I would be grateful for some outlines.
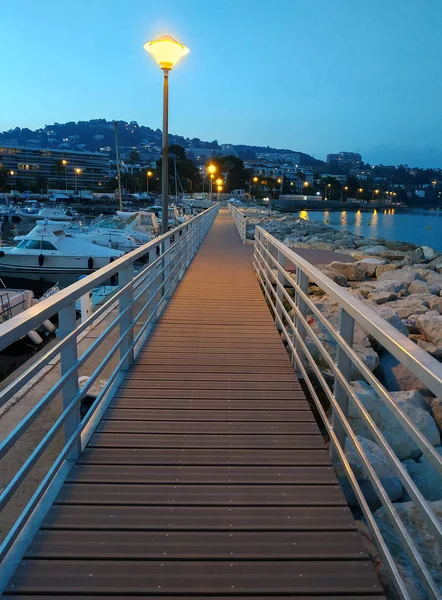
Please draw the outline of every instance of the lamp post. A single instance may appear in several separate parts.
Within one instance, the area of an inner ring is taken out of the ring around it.
[[[163,72],[163,121],[162,144],[162,234],[168,232],[168,127],[168,79],[169,73],[178,61],[189,52],[188,48],[169,36],[162,36],[162,37],[144,44],[144,48],[147,52],[151,53]]]
[[[219,195],[223,188],[223,183],[224,183],[223,179],[219,178],[218,178],[215,183],[217,184],[217,200],[219,200]]]
[[[68,187],[67,178],[67,167],[68,161],[64,159],[62,161],[62,165],[64,166],[65,170],[65,189],[67,192]]]
[[[210,182],[210,186],[209,195],[211,200],[212,200],[213,192],[213,183],[214,175],[216,172],[216,166],[212,164],[209,164],[207,168],[208,174],[209,172]]]
[[[83,169],[77,168],[74,169],[75,181],[75,192],[79,191],[78,190],[78,175],[81,174],[82,170]]]
[[[348,190],[348,186],[346,186],[342,188],[341,195],[341,202],[343,202],[344,191],[347,192]]]
[[[146,187],[146,193],[149,194],[149,176],[150,178],[153,174],[152,171],[148,170],[146,173],[146,182],[147,180]]]
[[[223,186],[221,184],[217,186],[217,199],[219,202],[219,197],[221,190],[222,192]]]
[[[324,200],[328,200],[327,199],[328,193],[327,195],[328,190],[331,186],[331,184],[329,183],[325,185],[324,192]]]
[[[379,189],[375,189],[377,190],[373,190],[372,197],[372,201],[374,201],[375,195],[379,194]]]
[[[361,193],[364,191],[362,190],[364,189],[361,188],[357,189],[356,198],[356,202],[358,199],[359,193]]]

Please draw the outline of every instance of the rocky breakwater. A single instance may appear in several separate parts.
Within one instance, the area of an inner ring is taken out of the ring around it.
[[[248,238],[253,238],[255,225],[260,225],[294,251],[303,248],[331,251],[327,264],[316,265],[323,273],[347,290],[438,361],[442,361],[442,255],[426,245],[420,247],[404,242],[392,242],[379,238],[364,238],[348,231],[340,232],[322,223],[307,221],[287,214],[259,209],[246,210]],[[392,355],[356,324],[353,348],[360,358],[391,394],[392,399],[441,455],[442,399],[436,398],[425,385]],[[438,517],[442,519],[442,479],[376,393],[363,379],[355,367],[350,376],[354,391],[426,500],[430,502]],[[427,528],[419,512],[403,487],[383,450],[373,439],[357,408],[350,402],[349,419],[367,456],[400,515],[404,517],[436,582],[442,587],[438,542]],[[412,598],[424,600],[427,596],[383,509],[352,444],[347,443],[346,452],[361,487],[391,548]],[[339,308],[320,287],[311,282],[309,292],[316,306],[333,327],[337,329]],[[336,341],[316,316],[310,314],[309,323],[333,358],[336,354]],[[313,357],[327,379],[332,383],[332,372],[312,340],[306,340]],[[343,476],[342,481],[349,503],[356,506],[356,499]],[[336,260],[332,252],[348,255],[354,260],[350,263]],[[372,553],[379,564],[379,573],[385,579],[385,572],[375,549]]]

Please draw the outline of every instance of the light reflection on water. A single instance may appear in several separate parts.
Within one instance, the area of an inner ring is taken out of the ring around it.
[[[426,245],[442,252],[442,212],[438,209],[401,211],[397,212],[393,207],[384,210],[350,211],[309,211],[303,210],[295,214],[304,220],[319,221],[338,230],[348,230],[365,237],[380,237],[393,241],[404,241],[418,245]]]

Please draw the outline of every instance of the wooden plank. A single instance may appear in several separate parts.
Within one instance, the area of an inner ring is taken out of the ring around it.
[[[91,559],[126,560],[178,559],[193,560],[282,560],[298,560],[302,559],[327,560],[367,560],[369,556],[365,552],[358,532],[179,532],[167,531],[163,532],[115,531],[72,531],[46,530],[36,537],[25,555],[25,559],[38,555],[39,559],[80,559],[84,557],[84,544],[88,545],[88,555]]]
[[[205,390],[268,390],[272,391],[274,390],[295,391],[301,389],[299,383],[295,381],[254,381],[253,377],[242,381],[237,381],[228,379],[223,381],[207,380],[187,380],[186,389]],[[128,375],[125,379],[125,387],[135,387],[139,389],[143,387],[150,389],[183,389],[183,382],[175,379],[168,378],[165,383],[164,378],[159,377],[158,379],[149,378],[149,374],[143,377],[141,373],[138,377]]]
[[[272,420],[278,420],[278,413],[283,412],[300,414],[291,417],[292,421],[298,419],[304,421],[315,420],[307,403],[304,399],[286,400],[266,400],[208,399],[193,399],[185,398],[181,399],[157,398],[144,398],[144,393],[129,395],[122,392],[110,404],[109,412],[104,413],[108,415],[114,411],[140,411],[140,419],[146,409],[156,413],[158,410],[171,411],[188,410],[212,412],[223,411],[229,411],[231,420],[235,420],[235,413],[241,411],[253,412],[253,420],[258,421],[267,417],[260,417],[261,412],[272,414]],[[136,392],[136,390],[128,390],[128,392]]]
[[[183,561],[161,561],[134,560],[128,561],[106,560],[27,560],[23,561],[27,571],[17,572],[6,593],[62,594],[69,589],[69,593],[109,594],[158,594],[160,589],[163,594],[226,594],[231,596],[233,589],[235,594],[293,594],[293,589],[299,594],[313,595],[324,594],[338,595],[383,593],[370,563],[363,561]]]
[[[238,403],[244,400],[256,400],[258,408],[259,401],[275,402],[275,407],[277,402],[293,403],[294,408],[298,401],[305,402],[305,396],[300,385],[296,390],[272,390],[260,389],[256,390],[230,389],[215,390],[195,389],[173,389],[161,387],[153,389],[136,387],[132,385],[129,387],[124,381],[115,395],[115,398],[138,399],[142,401],[145,399],[172,399],[213,401],[216,408],[215,403],[222,402],[229,402],[233,408],[240,405]]]
[[[257,411],[253,410],[198,410],[192,406],[187,409],[182,408],[183,401],[179,401],[181,404],[181,409],[169,410],[161,410],[112,408],[107,410],[104,414],[104,419],[108,420],[149,421],[166,421],[170,420],[175,421],[215,421],[244,422],[248,424],[262,421],[275,423],[280,422],[284,423],[301,422],[315,422],[311,412],[307,410],[280,410],[278,411],[266,410]]]
[[[171,531],[337,531],[357,531],[352,515],[348,507],[303,506],[299,507],[285,506],[260,507],[252,506],[243,507],[233,506],[206,506],[202,507],[184,506],[86,506],[70,504],[60,504],[52,506],[42,525],[42,529],[84,530]]]
[[[130,434],[179,434],[218,435],[231,434],[236,435],[240,434],[263,435],[288,434],[319,435],[319,430],[315,422],[287,422],[260,422],[256,421],[252,423],[238,421],[193,421],[191,415],[187,420],[148,421],[132,420],[103,420],[98,424],[96,432]]]
[[[79,594],[69,595],[69,600],[110,600],[110,595],[91,595]],[[344,600],[386,600],[385,596],[373,595],[371,594],[367,595],[350,596],[346,595]],[[15,595],[11,595],[2,596],[3,600],[17,600],[18,597],[21,600],[36,600],[35,595],[20,594],[19,596]],[[149,600],[177,600],[177,596],[160,596],[148,595]],[[312,600],[312,596],[292,596],[284,595],[284,600]],[[343,600],[342,596],[315,596],[313,600]],[[130,598],[140,598],[140,596],[124,596],[112,594],[112,600],[127,600]],[[241,600],[263,600],[262,596],[241,595]],[[180,595],[178,600],[202,600],[202,596],[184,596]],[[67,600],[65,595],[62,596],[51,594],[51,600]],[[215,600],[232,600],[232,596],[221,596],[217,595]]]
[[[301,466],[330,466],[329,456],[325,448],[312,450],[250,449],[224,448],[211,449],[175,448],[132,448],[94,447],[90,445],[82,453],[77,461],[78,464],[92,464],[165,465],[265,465],[280,466],[284,465]]]
[[[166,483],[205,484],[273,484],[327,484],[336,485],[337,481],[334,471],[332,467],[317,467],[257,466],[181,466],[111,465],[74,465],[67,478],[67,483],[132,483],[137,484],[141,483],[156,484]]]
[[[269,449],[273,448],[298,449],[315,449],[324,447],[323,437],[319,435],[265,435],[200,435],[170,434],[126,434],[94,433],[89,443],[89,447],[107,447],[122,448],[126,447],[153,448],[197,448],[201,449],[214,448],[256,448]]]
[[[70,484],[66,483],[62,488],[55,503],[107,505],[182,505],[205,506],[227,505],[250,506],[281,506],[285,505],[294,506],[298,505],[321,506],[341,506],[345,504],[340,486],[333,485],[227,485],[145,484]]]

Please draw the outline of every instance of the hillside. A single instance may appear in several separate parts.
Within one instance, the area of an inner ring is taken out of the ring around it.
[[[34,131],[27,128],[16,128],[0,133],[0,143],[6,145],[13,145],[52,148],[64,148],[68,150],[85,150],[95,152],[103,151],[110,152],[111,157],[115,157],[114,129],[113,122],[102,119],[94,119],[89,121],[68,122],[63,124],[55,123]],[[129,122],[119,121],[118,126],[119,145],[122,150],[135,148],[140,151],[141,156],[158,154],[161,149],[161,130],[141,125],[134,121]],[[318,166],[325,163],[304,153],[285,149],[279,149],[262,146],[233,145],[232,150],[242,159],[253,159],[258,152],[291,154],[299,152],[301,164],[306,165]],[[170,144],[179,144],[187,150],[194,148],[220,150],[220,145],[217,140],[209,142],[203,141],[198,138],[188,138],[170,133],[169,138]]]

